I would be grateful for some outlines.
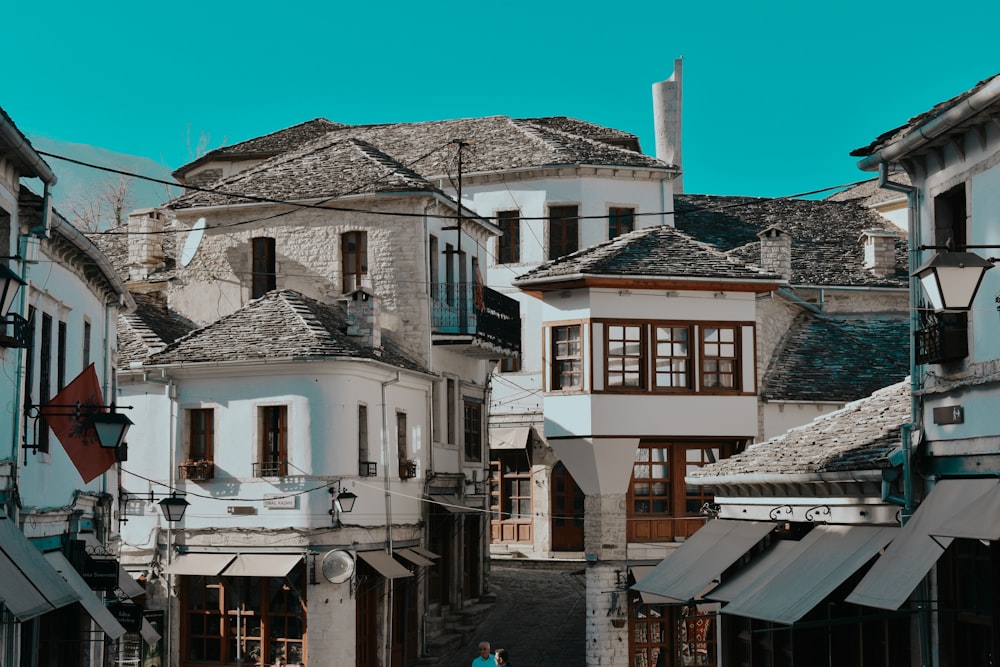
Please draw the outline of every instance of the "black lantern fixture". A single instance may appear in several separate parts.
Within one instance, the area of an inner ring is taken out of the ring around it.
[[[168,522],[174,523],[182,520],[187,508],[190,503],[183,498],[177,497],[176,493],[172,493],[171,496],[162,499],[158,504],[164,516]]]
[[[356,494],[344,488],[340,488],[334,486],[329,488],[329,492],[333,498],[332,508],[329,511],[333,518],[333,523],[334,527],[340,527],[340,522],[339,515],[342,513],[348,513],[352,511],[357,498]]]
[[[939,252],[918,268],[913,274],[920,282],[934,311],[938,313],[949,311],[967,311],[971,309],[972,303],[982,281],[984,273],[993,267],[993,263],[971,252],[946,252]]]
[[[106,413],[100,412],[93,414],[92,421],[100,446],[104,448],[117,449],[123,444],[129,428],[133,423],[125,414],[114,411],[114,404],[111,412]]]
[[[6,317],[9,313],[14,304],[15,298],[19,290],[25,283],[15,272],[5,265],[0,265],[0,316]]]

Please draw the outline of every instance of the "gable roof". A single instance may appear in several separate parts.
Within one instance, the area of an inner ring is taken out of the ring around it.
[[[151,355],[162,350],[169,344],[196,329],[197,325],[193,322],[168,309],[153,296],[135,293],[136,311],[119,316],[118,328],[119,367],[125,368],[134,362],[143,362]]]
[[[674,198],[676,228],[748,265],[760,265],[760,232],[776,226],[792,237],[790,283],[799,285],[906,288],[908,283],[906,235],[874,211],[852,201],[847,202],[685,194],[677,194]],[[864,268],[864,254],[859,238],[867,230],[887,231],[897,235],[895,276],[881,277]]]
[[[907,312],[857,315],[827,315],[803,312],[796,317],[775,352],[762,381],[760,396],[765,401],[793,401],[842,402],[861,399],[880,388],[899,381],[909,373],[909,320]]]
[[[826,197],[826,201],[853,201],[867,207],[873,207],[886,202],[902,199],[906,199],[906,193],[879,187],[879,178],[875,178],[857,183],[841,191]],[[909,175],[903,171],[896,171],[891,174],[891,181],[901,185],[912,185]]]
[[[286,201],[341,197],[350,194],[358,195],[402,192],[419,193],[438,193],[438,189],[419,175],[365,141],[352,138],[342,138],[334,133],[329,133],[300,150],[293,150],[217,182],[211,190],[190,191],[166,204],[173,209],[248,203],[248,199],[228,192],[252,195],[261,198]]]
[[[882,469],[891,467],[887,457],[900,443],[902,425],[910,421],[910,385],[908,379],[874,392],[870,395],[769,440],[751,445],[745,451],[723,460],[693,470],[686,475],[700,484],[722,485],[746,483],[770,475],[777,482],[782,476]]]
[[[659,226],[640,229],[548,262],[530,270],[515,280],[513,284],[520,287],[536,287],[544,283],[594,276],[613,277],[644,277],[683,280],[710,279],[714,280],[767,283],[762,289],[770,289],[778,282],[783,282],[780,277],[732,262],[725,255],[710,247],[669,226]]]
[[[341,306],[322,303],[290,290],[269,292],[235,312],[174,341],[163,350],[149,357],[147,365],[288,359],[300,360],[341,357],[373,360],[411,370],[426,372],[425,368],[407,355],[384,335],[382,351],[363,344],[361,339],[347,334],[347,318]]]
[[[858,162],[861,169],[874,171],[879,163],[893,162],[911,155],[915,151],[923,151],[931,147],[945,143],[953,132],[962,132],[973,126],[991,122],[996,113],[995,105],[1000,104],[1000,73],[979,82],[972,88],[938,104],[926,111],[909,119],[907,123],[881,134],[869,144],[851,151],[850,155],[865,158]]]
[[[217,148],[178,168],[171,174],[177,179],[183,181],[184,175],[199,165],[219,159],[257,159],[275,156],[297,147],[330,131],[344,125],[339,123],[335,123],[323,118],[317,118],[290,127],[228,146]]]

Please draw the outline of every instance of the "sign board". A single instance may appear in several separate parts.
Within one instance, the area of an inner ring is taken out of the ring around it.
[[[964,423],[964,410],[962,406],[958,405],[953,406],[937,407],[933,409],[933,422],[940,425],[955,424],[960,424]]]
[[[284,494],[264,494],[264,506],[273,509],[296,509],[296,496]]]

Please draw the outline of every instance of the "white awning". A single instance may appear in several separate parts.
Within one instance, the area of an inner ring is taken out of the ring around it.
[[[434,565],[433,561],[426,558],[409,548],[395,549],[393,553],[412,563],[419,566],[430,566]]]
[[[219,576],[236,557],[235,553],[186,553],[178,556],[162,571],[167,574],[197,576]]]
[[[782,565],[792,558],[791,553],[798,549],[798,542],[791,540],[776,540],[765,553],[754,559],[725,582],[705,595],[709,599],[722,602],[729,602],[744,595],[746,590],[759,581],[763,581],[765,577],[772,576],[779,572]]]
[[[141,623],[140,634],[149,647],[155,646],[157,642],[161,639],[161,636],[154,628],[144,616]]]
[[[676,600],[664,597],[651,593],[640,591],[640,596],[644,604],[677,604]],[[641,566],[637,565],[630,568],[632,572],[635,582],[639,583],[655,569],[654,565]]]
[[[107,608],[104,603],[88,585],[61,552],[55,551],[43,554],[45,559],[62,577],[80,597],[79,602],[109,638],[116,640],[128,632]]]
[[[719,583],[721,574],[766,537],[779,524],[768,522],[715,519],[709,521],[662,561],[646,577],[631,587],[637,591],[651,593],[680,602],[696,599]]]
[[[79,600],[80,596],[67,583],[41,556],[41,552],[33,546],[10,518],[0,518],[0,599],[17,621],[26,621]]]
[[[945,521],[940,528],[931,531],[931,535],[936,538],[949,538],[972,539],[994,541],[1000,540],[1000,482],[979,497],[973,500],[955,515]]]
[[[303,555],[299,554],[238,554],[233,562],[222,572],[222,576],[267,577],[285,577],[302,561]]]
[[[938,481],[884,553],[845,600],[849,603],[896,611],[917,587],[953,539],[949,537],[932,538],[931,535],[941,531],[946,522],[998,484],[996,477],[983,479],[950,479]]]
[[[860,568],[870,561],[889,544],[899,529],[894,527],[830,525],[818,525],[797,543],[796,548],[787,550],[773,568],[748,585],[743,586],[740,595],[722,608],[722,613],[742,616],[786,624],[795,623],[806,615]]]
[[[412,573],[404,566],[394,559],[387,553],[379,550],[380,551],[371,551],[359,552],[356,554],[384,577],[390,579],[402,578],[412,576]]]
[[[440,555],[418,546],[412,546],[414,547],[409,547],[411,550],[429,559],[435,559],[440,558]]]
[[[504,450],[525,449],[530,439],[531,427],[515,427],[513,428],[493,428],[489,429],[489,448],[495,450]]]

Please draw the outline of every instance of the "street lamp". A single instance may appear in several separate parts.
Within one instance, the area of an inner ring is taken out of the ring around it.
[[[182,520],[188,506],[189,502],[182,498],[177,497],[176,493],[172,493],[171,496],[162,499],[158,504],[164,516],[169,523],[174,523]]]
[[[340,527],[339,513],[349,513],[352,511],[357,498],[356,494],[344,488],[339,488],[331,487],[328,492],[334,497],[333,506],[328,512],[333,516],[333,523],[335,527]]]
[[[15,298],[19,290],[25,283],[15,272],[5,265],[0,265],[0,316],[5,317],[10,313],[10,309],[13,307]]]
[[[971,252],[952,252],[944,251],[936,254],[916,270],[913,274],[920,282],[935,312],[939,313],[947,311],[967,311],[971,309],[973,300],[986,271],[993,267],[993,263]]]
[[[116,406],[112,405],[112,411],[107,413],[98,412],[91,416],[93,426],[98,438],[99,443],[102,448],[117,449],[123,444],[129,428],[133,423],[125,414],[113,411]]]

